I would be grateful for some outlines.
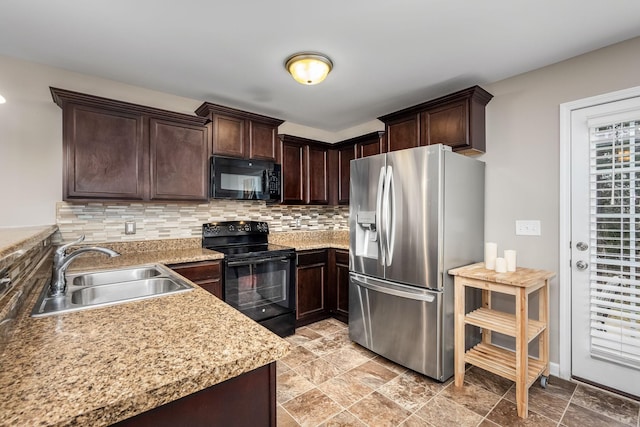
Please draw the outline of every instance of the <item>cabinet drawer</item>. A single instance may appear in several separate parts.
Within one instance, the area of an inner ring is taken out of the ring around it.
[[[221,274],[221,261],[216,261],[214,262],[196,262],[171,265],[170,268],[194,282],[197,283],[200,281],[208,282],[215,278],[220,278]]]
[[[325,263],[327,262],[327,249],[322,249],[320,250],[312,250],[300,252],[297,253],[297,266]]]
[[[335,254],[335,258],[336,264],[341,264],[348,265],[349,263],[349,253],[348,251],[340,250],[336,250]]]

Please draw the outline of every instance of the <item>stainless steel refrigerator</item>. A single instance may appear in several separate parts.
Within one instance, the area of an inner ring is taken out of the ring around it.
[[[349,226],[350,235],[349,332],[350,339],[384,357],[437,380],[444,381],[453,375],[454,341],[454,293],[453,278],[447,273],[449,269],[483,260],[484,222],[484,162],[455,153],[448,146],[434,145],[397,151],[351,161]],[[475,343],[477,331],[469,330],[466,343]],[[468,306],[480,303],[477,295],[469,295]]]

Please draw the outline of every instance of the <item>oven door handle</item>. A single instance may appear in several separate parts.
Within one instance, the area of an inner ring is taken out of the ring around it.
[[[231,261],[227,262],[227,266],[232,267],[248,265],[261,264],[269,262],[286,261],[290,260],[290,256],[280,256],[278,257],[272,257],[253,259],[248,259],[237,261]]]

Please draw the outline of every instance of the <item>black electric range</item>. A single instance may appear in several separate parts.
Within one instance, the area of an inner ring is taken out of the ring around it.
[[[223,283],[225,301],[249,317],[281,336],[287,336],[295,333],[295,249],[288,247],[268,243],[269,228],[267,222],[249,221],[227,221],[202,224],[202,246],[225,254],[224,262]]]

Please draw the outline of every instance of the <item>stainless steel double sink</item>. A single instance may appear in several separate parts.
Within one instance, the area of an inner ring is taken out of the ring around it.
[[[192,290],[193,286],[167,267],[159,264],[139,266],[97,271],[70,273],[66,275],[67,289],[64,295],[56,296],[49,296],[49,283],[44,287],[31,313],[31,317],[39,317],[101,307],[184,292]]]

